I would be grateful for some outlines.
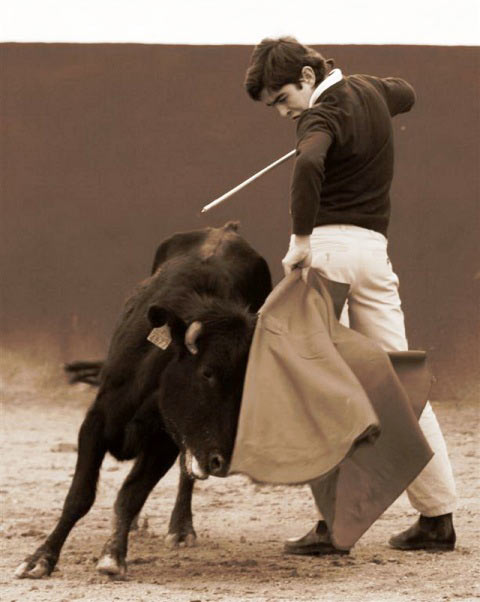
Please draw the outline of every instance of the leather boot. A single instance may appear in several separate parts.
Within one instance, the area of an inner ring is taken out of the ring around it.
[[[389,541],[391,547],[402,550],[420,550],[447,551],[455,549],[456,536],[452,519],[452,514],[450,513],[434,517],[428,517],[421,515],[415,524],[408,529],[392,537]]]
[[[305,535],[299,538],[292,538],[285,541],[284,548],[284,553],[288,554],[303,555],[315,555],[338,554],[349,554],[349,550],[341,550],[335,547],[331,541],[327,526],[325,521],[318,521],[316,525]]]

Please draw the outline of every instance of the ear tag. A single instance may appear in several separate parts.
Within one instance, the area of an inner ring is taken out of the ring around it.
[[[161,327],[154,328],[148,335],[147,340],[163,350],[167,349],[170,344],[172,339],[169,326],[166,324]]]

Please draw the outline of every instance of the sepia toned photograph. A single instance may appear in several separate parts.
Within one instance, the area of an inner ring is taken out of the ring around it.
[[[8,602],[469,602],[480,600],[480,4],[475,0],[407,0],[399,5],[373,0],[323,4],[319,2],[187,0],[96,0],[3,1],[0,28],[0,331],[1,457],[0,600]]]

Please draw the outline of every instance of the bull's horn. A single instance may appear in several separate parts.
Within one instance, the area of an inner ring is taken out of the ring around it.
[[[196,341],[201,332],[203,328],[202,322],[197,321],[193,321],[189,326],[186,332],[184,341],[186,346],[190,353],[194,355],[198,353],[198,349],[196,345]]]

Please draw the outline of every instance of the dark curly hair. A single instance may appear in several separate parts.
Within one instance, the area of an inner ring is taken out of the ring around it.
[[[307,46],[302,45],[294,37],[282,37],[277,39],[265,38],[254,48],[246,74],[244,84],[246,90],[252,99],[259,100],[263,89],[275,91],[290,83],[299,84],[302,68],[309,65],[314,71],[317,83],[322,81],[329,70],[334,66],[331,59],[326,60],[319,52]]]

